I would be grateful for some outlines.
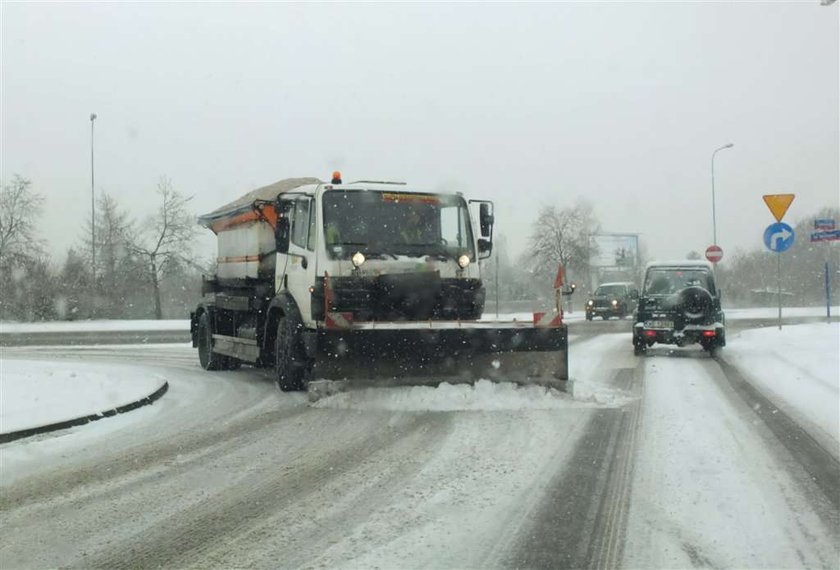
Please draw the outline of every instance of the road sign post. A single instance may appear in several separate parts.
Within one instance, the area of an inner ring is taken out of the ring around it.
[[[787,250],[793,245],[795,237],[795,231],[787,224],[782,222],[778,222],[767,227],[764,233],[764,242],[766,247],[771,251],[775,252],[777,256],[777,286],[778,308],[778,321],[779,331],[782,327],[781,263],[781,253]]]
[[[827,260],[824,265],[825,284],[826,300],[826,321],[829,325],[831,321],[831,292],[830,281],[829,264]]]
[[[822,242],[826,243],[826,256],[824,266],[824,275],[826,299],[826,321],[829,325],[831,321],[831,284],[829,266],[828,243],[834,241],[840,241],[840,230],[836,230],[836,221],[832,218],[818,218],[814,220],[814,232],[811,233],[810,240],[812,243],[817,242]]]
[[[777,254],[777,287],[778,309],[778,328],[782,330],[781,260],[780,254],[790,248],[794,244],[795,233],[792,227],[781,221],[794,198],[795,194],[780,194],[776,195],[766,195],[762,197],[777,221],[766,228],[764,234],[764,242],[766,247]]]

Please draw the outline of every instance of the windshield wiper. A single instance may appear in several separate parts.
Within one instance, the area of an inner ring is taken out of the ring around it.
[[[336,246],[342,246],[359,247],[359,250],[366,256],[383,258],[387,255],[392,257],[394,259],[399,259],[395,254],[382,250],[378,246],[374,246],[363,242],[344,242],[342,241],[331,245]]]
[[[429,248],[432,250],[431,254],[436,256],[438,259],[455,261],[457,263],[458,259],[456,255],[447,250],[445,246],[439,243],[411,243],[407,244],[399,244],[408,247],[418,247]],[[429,255],[429,252],[424,252],[425,255]]]

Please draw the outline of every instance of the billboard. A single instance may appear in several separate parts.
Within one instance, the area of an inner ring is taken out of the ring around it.
[[[638,239],[638,234],[594,234],[589,237],[590,267],[615,268],[631,268],[637,266],[639,262]]]

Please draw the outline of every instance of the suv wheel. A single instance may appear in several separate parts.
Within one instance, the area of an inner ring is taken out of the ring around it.
[[[638,338],[634,337],[633,341],[634,355],[639,356],[644,355],[647,351],[647,345],[643,338]]]

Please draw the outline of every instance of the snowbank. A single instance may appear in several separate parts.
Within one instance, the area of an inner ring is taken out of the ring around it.
[[[820,439],[832,441],[835,451],[840,443],[840,323],[820,323],[790,326],[784,326],[781,330],[771,327],[745,331],[731,337],[722,354],[726,360],[739,368],[751,382],[757,386],[776,404],[792,414],[801,424],[815,428]]]
[[[160,375],[134,367],[111,364],[91,364],[75,362],[50,362],[23,360],[1,359],[0,364],[0,433],[7,433],[61,422],[104,412],[137,401],[157,391],[167,380]]]

